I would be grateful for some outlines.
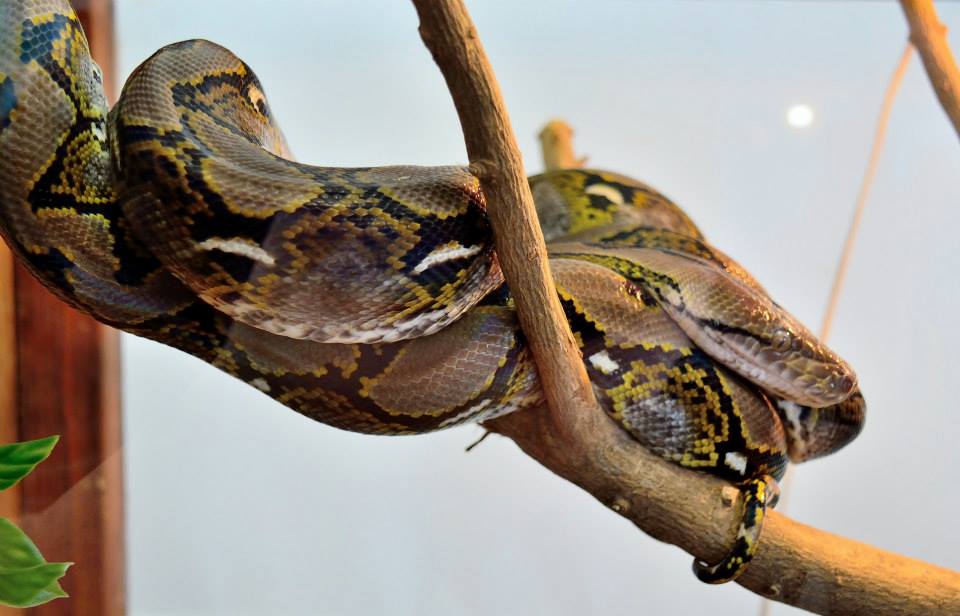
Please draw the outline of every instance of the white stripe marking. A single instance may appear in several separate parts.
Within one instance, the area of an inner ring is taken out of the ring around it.
[[[744,475],[746,471],[747,461],[746,457],[742,454],[738,452],[729,452],[725,454],[724,462],[727,466],[743,475]]]
[[[606,198],[617,205],[621,205],[625,202],[622,193],[613,186],[606,184],[595,184],[588,187],[583,191],[587,194],[601,196]]]
[[[275,265],[275,258],[257,244],[250,240],[243,238],[239,238],[223,239],[214,237],[206,240],[197,245],[199,248],[205,250],[219,250],[223,252],[239,255],[259,262],[270,266]]]
[[[606,350],[603,350],[589,357],[589,360],[592,365],[603,373],[607,375],[613,374],[620,369],[620,365],[610,357]]]
[[[431,266],[451,260],[473,256],[482,250],[480,246],[473,246],[465,247],[457,243],[452,243],[447,245],[436,248],[429,254],[414,268],[414,272],[418,273],[422,273]]]
[[[441,427],[445,427],[459,423],[465,419],[470,418],[486,409],[493,401],[488,398],[473,406],[453,417],[446,419],[441,423]],[[478,421],[484,418],[476,417]]]

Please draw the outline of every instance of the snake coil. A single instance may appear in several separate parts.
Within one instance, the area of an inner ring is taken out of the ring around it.
[[[132,73],[115,108],[108,112],[100,76],[76,17],[65,0],[7,0],[0,9],[0,231],[18,259],[59,298],[108,325],[173,346],[216,366],[308,417],[343,429],[383,434],[418,433],[522,410],[543,403],[538,378],[499,268],[477,179],[464,167],[321,168],[293,161],[254,72],[230,52],[208,41],[185,41],[162,49]],[[720,564],[695,563],[698,578],[711,583],[733,579],[743,571],[755,551],[763,513],[789,460],[799,461],[834,451],[858,435],[866,409],[852,369],[777,304],[743,268],[708,243],[688,217],[664,196],[636,180],[599,170],[564,170],[529,178],[550,248],[550,268],[602,408],[636,439],[657,454],[688,468],[713,473],[743,486],[745,508],[734,548]]]

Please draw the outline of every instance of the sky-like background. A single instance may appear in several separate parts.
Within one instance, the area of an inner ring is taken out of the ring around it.
[[[693,578],[688,554],[650,539],[570,484],[551,475],[505,439],[491,437],[469,455],[462,448],[483,433],[476,425],[418,437],[390,438],[351,434],[309,421],[192,357],[127,335],[123,342],[131,614],[135,616],[285,614],[552,614],[754,614],[759,600],[738,586],[706,587]],[[536,135],[545,120],[560,116],[576,127],[576,149],[595,165],[648,181],[681,204],[714,243],[752,271],[779,302],[816,330],[864,167],[882,95],[906,41],[906,24],[896,2],[473,1],[468,2],[504,91],[529,173],[541,169]],[[955,569],[960,568],[956,468],[960,465],[957,369],[960,251],[960,144],[936,101],[919,61],[913,59],[892,115],[888,137],[830,344],[856,367],[869,407],[867,427],[858,442],[836,455],[798,467],[789,500],[790,516],[821,528]],[[467,162],[457,119],[440,73],[419,40],[413,5],[395,0],[333,1],[117,0],[120,78],[164,44],[188,38],[208,38],[229,47],[256,70],[298,159],[324,165],[446,164]],[[960,5],[941,1],[938,8],[960,52]],[[815,118],[805,129],[788,126],[786,110],[797,103],[810,106]],[[776,605],[774,615],[796,612]]]

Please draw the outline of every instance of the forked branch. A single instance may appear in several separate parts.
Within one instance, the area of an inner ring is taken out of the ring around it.
[[[420,35],[443,73],[457,108],[471,162],[481,179],[504,273],[516,302],[521,324],[535,357],[549,408],[511,414],[486,423],[488,428],[511,438],[526,452],[554,472],[576,484],[656,538],[675,545],[710,563],[724,556],[738,524],[739,492],[716,478],[687,471],[648,452],[611,421],[596,405],[579,353],[558,302],[547,264],[545,247],[513,133],[493,72],[462,0],[413,0],[421,20]],[[773,513],[767,518],[759,552],[740,583],[758,594],[819,613],[884,615],[960,613],[960,574],[813,529]]]

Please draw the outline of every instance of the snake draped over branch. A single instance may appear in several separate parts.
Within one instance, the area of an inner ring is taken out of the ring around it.
[[[115,108],[107,110],[100,71],[91,58],[81,26],[66,0],[4,0],[0,16],[0,231],[18,259],[59,298],[107,325],[181,349],[227,372],[310,418],[347,430],[383,434],[419,433],[526,409],[543,403],[538,378],[500,271],[477,178],[465,167],[322,168],[293,161],[254,72],[228,50],[200,39],[162,48],[132,73]],[[529,178],[549,247],[551,271],[601,407],[648,449],[687,468],[712,473],[742,486],[746,506],[730,554],[718,563],[694,563],[699,579],[719,583],[739,576],[755,551],[765,507],[771,505],[788,460],[800,461],[833,452],[858,435],[866,409],[852,369],[769,297],[749,273],[710,244],[681,210],[660,193],[630,178],[599,170],[563,170]]]

